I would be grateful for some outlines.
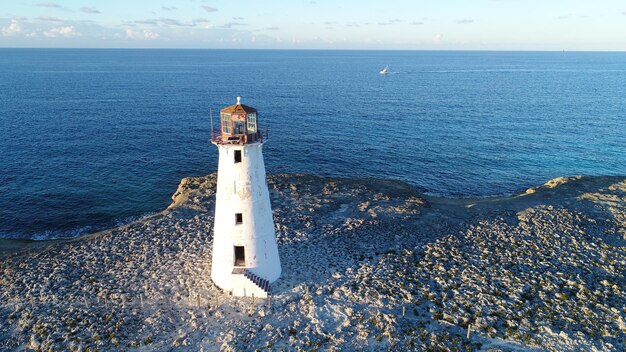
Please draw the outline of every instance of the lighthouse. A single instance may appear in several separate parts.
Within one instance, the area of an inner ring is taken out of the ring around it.
[[[241,103],[239,96],[236,103],[221,110],[220,115],[220,134],[212,138],[212,143],[218,147],[219,156],[215,212],[211,278],[218,287],[231,292],[233,296],[253,297],[267,297],[271,290],[271,283],[277,280],[282,272],[277,245],[262,150],[264,137],[259,129],[259,116],[257,110]]]

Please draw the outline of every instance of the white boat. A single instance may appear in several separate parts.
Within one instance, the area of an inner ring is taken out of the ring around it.
[[[384,69],[379,72],[379,74],[385,75],[389,73],[388,67],[387,65]]]

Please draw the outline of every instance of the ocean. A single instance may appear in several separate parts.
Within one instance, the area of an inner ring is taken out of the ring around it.
[[[242,102],[259,110],[259,126],[270,135],[264,149],[267,173],[305,173],[327,176],[403,179],[428,194],[456,197],[481,197],[512,194],[563,175],[626,175],[626,53],[524,52],[198,50],[0,49],[0,237],[42,239],[78,236],[165,209],[181,178],[216,172],[217,150],[211,143],[209,111],[217,112],[242,97]],[[377,74],[386,64],[391,69],[388,75]]]

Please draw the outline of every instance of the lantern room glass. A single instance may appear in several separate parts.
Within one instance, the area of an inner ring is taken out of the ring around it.
[[[247,114],[247,128],[249,132],[256,132],[257,129],[256,124],[256,120],[257,118],[255,113],[249,113],[251,114]]]
[[[229,114],[221,114],[221,123],[222,133],[229,134],[231,133],[231,129],[230,120],[231,115]]]

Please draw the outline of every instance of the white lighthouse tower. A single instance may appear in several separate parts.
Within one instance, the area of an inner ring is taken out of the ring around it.
[[[212,138],[212,143],[218,147],[219,154],[218,173],[216,197],[211,278],[217,286],[227,291],[231,291],[234,296],[245,296],[266,297],[271,291],[270,284],[278,279],[281,273],[281,266],[275,236],[275,232],[262,152],[263,137],[258,128],[258,114],[256,109],[240,103],[240,97],[237,97],[237,104],[224,108],[220,114],[220,135]]]

